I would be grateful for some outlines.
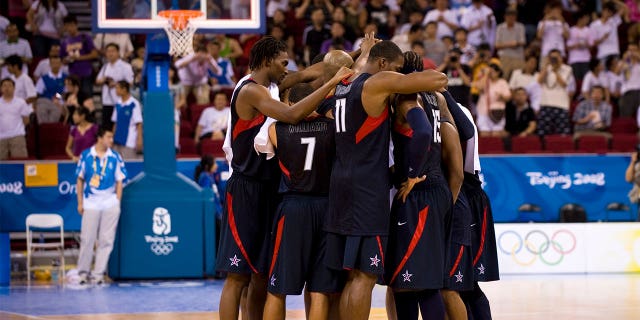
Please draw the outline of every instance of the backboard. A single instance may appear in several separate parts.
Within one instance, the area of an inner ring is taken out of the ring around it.
[[[165,10],[199,10],[203,12],[204,19],[192,21],[197,27],[199,32],[234,33],[264,33],[266,28],[265,0],[92,0],[92,12],[93,32],[145,33],[162,31],[166,21],[158,16],[158,12]]]

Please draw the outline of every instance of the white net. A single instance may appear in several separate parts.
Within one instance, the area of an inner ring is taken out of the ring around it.
[[[165,27],[165,30],[169,38],[170,46],[169,55],[181,57],[190,54],[194,53],[193,48],[193,37],[197,29],[196,27],[189,22],[187,22],[185,27],[181,30],[173,28],[173,21],[170,19]]]

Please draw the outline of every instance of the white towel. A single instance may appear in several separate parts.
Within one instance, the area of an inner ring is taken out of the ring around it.
[[[257,153],[265,153],[267,160],[271,159],[275,156],[275,152],[274,147],[269,137],[269,128],[271,124],[278,120],[268,117],[265,122],[262,126],[259,132],[254,139],[254,148]]]

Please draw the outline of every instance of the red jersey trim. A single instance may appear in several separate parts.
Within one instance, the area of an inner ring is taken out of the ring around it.
[[[356,144],[358,143],[368,135],[376,129],[388,119],[389,115],[389,108],[385,107],[384,111],[377,117],[373,117],[369,116],[362,125],[356,134]]]
[[[241,133],[252,128],[263,124],[265,117],[263,114],[260,114],[250,120],[238,119],[238,120],[234,127],[232,136],[234,140],[240,133]]]
[[[413,130],[409,127],[410,128],[405,127],[400,124],[396,123],[394,123],[394,131],[406,137],[411,138],[413,137]]]
[[[285,167],[283,163],[279,160],[278,162],[282,172],[290,181],[290,171]]]

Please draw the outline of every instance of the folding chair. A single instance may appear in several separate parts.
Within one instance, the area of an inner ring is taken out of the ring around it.
[[[29,214],[26,219],[27,255],[27,273],[28,285],[30,285],[31,279],[31,261],[34,250],[41,249],[45,250],[50,249],[55,249],[59,252],[60,262],[60,266],[57,272],[62,275],[57,279],[60,279],[64,282],[65,267],[64,250],[64,225],[63,218],[57,214]],[[33,242],[33,232],[32,228],[39,229],[53,229],[55,228],[59,230],[59,241],[46,243]]]

